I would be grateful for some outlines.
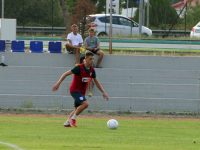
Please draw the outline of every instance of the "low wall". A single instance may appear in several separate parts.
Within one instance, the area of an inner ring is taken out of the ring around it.
[[[101,93],[94,87],[94,96],[88,98],[90,105],[89,110],[106,111],[120,111],[143,112],[194,112],[196,113],[200,111],[200,57],[171,57],[149,56],[126,56],[106,55],[103,62],[103,69],[96,68],[97,76],[109,94],[111,100],[107,101],[103,100]],[[71,69],[74,65],[74,55],[64,54],[32,53],[28,54],[22,53],[5,53],[6,64],[8,64],[8,67],[0,67],[0,108],[20,108],[43,109],[73,109],[73,100],[69,94],[69,85],[71,81],[71,77],[66,78],[59,90],[55,93],[51,91],[51,88],[54,83],[64,71]]]

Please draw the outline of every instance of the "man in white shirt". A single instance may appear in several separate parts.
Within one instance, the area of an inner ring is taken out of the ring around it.
[[[72,32],[67,35],[67,41],[68,41],[66,45],[66,48],[68,52],[72,54],[73,53],[75,53],[75,64],[79,64],[80,62],[80,47],[82,46],[83,42],[82,36],[78,33],[78,26],[75,24],[74,23],[71,27]]]

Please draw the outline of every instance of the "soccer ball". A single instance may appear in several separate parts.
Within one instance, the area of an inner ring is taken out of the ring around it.
[[[110,129],[117,129],[118,125],[119,125],[118,121],[114,119],[111,119],[107,121],[107,127]]]

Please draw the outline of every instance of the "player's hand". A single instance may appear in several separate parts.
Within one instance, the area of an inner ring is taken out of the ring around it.
[[[107,93],[105,92],[103,93],[103,97],[105,100],[109,100],[109,97]]]
[[[54,84],[52,88],[52,91],[57,91],[59,89],[59,85],[58,84]]]

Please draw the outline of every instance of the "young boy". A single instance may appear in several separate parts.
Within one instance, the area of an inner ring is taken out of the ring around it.
[[[104,52],[100,49],[100,44],[99,40],[97,36],[95,36],[95,33],[94,28],[93,30],[92,28],[88,30],[89,34],[89,35],[90,36],[86,37],[85,42],[85,48],[95,54],[99,56],[98,57],[97,63],[95,67],[97,68],[101,68],[101,65],[100,65],[102,61],[104,56]]]

